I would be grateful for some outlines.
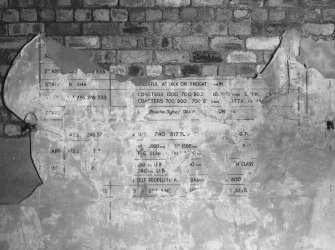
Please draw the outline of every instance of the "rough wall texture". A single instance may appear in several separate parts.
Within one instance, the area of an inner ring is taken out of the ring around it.
[[[293,27],[305,33],[328,39],[334,36],[335,2],[330,0],[173,0],[69,0],[0,0],[1,21],[0,26],[0,78],[2,82],[15,56],[22,46],[36,33],[45,32],[48,36],[52,36],[67,46],[90,50],[95,59],[104,67],[123,75],[161,77],[212,76],[240,75],[244,77],[252,77],[259,72],[268,61],[279,42],[279,37],[285,29]],[[20,136],[23,124],[13,115],[6,111],[6,107],[0,106],[0,134],[4,137]]]

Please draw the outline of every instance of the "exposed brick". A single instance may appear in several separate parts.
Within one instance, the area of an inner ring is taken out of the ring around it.
[[[272,51],[264,51],[263,60],[265,63],[268,63],[271,59],[273,56],[274,52]]]
[[[0,65],[2,65],[11,64],[13,60],[17,54],[17,50],[9,49],[0,49]],[[1,76],[5,76],[5,74],[2,74],[1,70],[0,69],[0,74]]]
[[[147,76],[152,77],[157,77],[161,75],[162,71],[162,66],[160,65],[146,65],[146,68]]]
[[[219,22],[202,22],[200,23],[196,23],[192,25],[192,33],[196,34],[200,34],[209,36],[216,35],[227,35],[227,26],[225,23]]]
[[[115,63],[116,61],[116,51],[114,50],[91,50],[90,52],[95,62],[99,63],[100,64],[108,64]]]
[[[168,49],[172,48],[172,38],[167,38],[158,36],[154,36],[150,35],[148,36],[140,37],[138,40],[138,47],[141,48],[158,49],[165,48],[163,49]]]
[[[305,12],[305,10],[302,10],[298,8],[288,8],[287,10],[286,8],[285,20],[288,22],[293,22],[297,21],[304,20]]]
[[[201,74],[203,77],[212,76],[217,76],[218,72],[218,67],[215,65],[203,65]]]
[[[134,34],[151,33],[152,31],[152,26],[148,24],[144,24],[142,23],[139,25],[135,23],[123,23],[122,31],[127,34]]]
[[[32,7],[34,5],[34,1],[32,0],[10,0],[11,7],[15,7],[13,8],[20,7]]]
[[[232,19],[232,11],[229,9],[222,9],[220,8],[216,10],[216,20],[219,21],[228,21]]]
[[[0,37],[0,49],[19,49],[27,42],[27,38],[25,37]]]
[[[9,24],[9,29],[8,31],[10,36],[25,35],[32,35],[36,34],[40,32],[44,32],[44,24],[42,23],[19,23],[15,24]]]
[[[70,0],[71,4],[71,7],[75,9],[82,8],[83,6],[83,0]]]
[[[316,9],[310,10],[306,10],[304,17],[305,22],[306,21],[312,22],[314,22],[312,21],[317,22],[321,21],[321,10],[317,8]]]
[[[94,48],[96,49],[100,47],[100,42],[99,37],[95,36],[69,36],[65,37],[65,42],[66,46],[76,48],[83,48],[81,49],[88,48]]]
[[[118,2],[118,0],[84,0],[86,6],[109,6],[107,7],[112,6],[116,6]]]
[[[35,9],[22,9],[20,13],[20,16],[21,20],[26,21],[37,21],[37,14]]]
[[[0,0],[0,8],[7,8],[8,6],[8,0]]]
[[[146,1],[140,0],[120,0],[120,6],[127,7],[154,7],[155,3],[155,0],[144,0]]]
[[[214,50],[227,50],[231,49],[234,50],[238,50],[244,48],[244,41],[237,38],[231,37],[216,37],[210,40],[210,47]]]
[[[241,77],[250,78],[254,78],[257,73],[257,67],[256,65],[244,64],[240,64],[242,65],[237,65],[236,70],[236,74],[240,75]]]
[[[43,22],[51,22],[55,20],[55,14],[54,10],[46,9],[42,9],[44,10],[40,10],[38,13],[39,20]]]
[[[230,63],[255,63],[257,62],[257,58],[255,54],[251,52],[239,51],[234,51],[230,53],[229,53],[227,57],[227,62]]]
[[[164,9],[163,12],[163,16],[164,20],[177,22],[179,19],[179,9],[177,8],[167,8],[169,9]]]
[[[244,9],[240,10],[242,9],[237,9],[239,10],[235,10],[233,14],[234,18],[239,19],[245,19],[250,17],[249,12],[248,10]]]
[[[0,105],[0,121],[3,122],[9,121],[10,117],[10,113],[3,105],[2,107],[2,102]],[[1,126],[0,131],[2,128]]]
[[[10,136],[18,136],[22,134],[21,127],[20,125],[14,124],[6,124],[5,127],[4,131],[5,135]]]
[[[281,21],[285,19],[285,10],[271,9],[269,12],[269,20],[272,21]]]
[[[114,35],[118,34],[120,29],[118,24],[116,23],[84,23],[83,26],[83,34],[86,35]]]
[[[214,20],[215,15],[214,10],[213,8],[204,7],[200,7],[199,9],[198,7],[198,12],[197,19],[203,21],[209,21]]]
[[[128,19],[128,13],[127,9],[111,9],[111,17],[112,21],[123,22],[127,21]]]
[[[164,72],[166,76],[174,78],[182,76],[181,75],[181,69],[180,65],[165,65],[164,68]]]
[[[236,73],[237,69],[236,65],[232,64],[221,64],[219,67],[219,72],[218,72],[220,76],[236,76]]]
[[[188,52],[184,51],[155,51],[155,58],[157,63],[185,63],[189,62],[189,56]]]
[[[45,0],[45,7],[49,8],[66,7],[70,7],[71,5],[71,0]]]
[[[182,65],[182,72],[183,76],[187,77],[192,76],[200,76],[201,74],[200,66],[198,65]]]
[[[267,21],[268,17],[268,11],[267,9],[257,8],[258,9],[253,9],[251,13],[251,16],[252,20],[261,21]]]
[[[152,51],[148,50],[129,50],[127,51],[118,51],[117,56],[117,58],[118,62],[127,64],[132,63],[148,63],[152,62]]]
[[[187,50],[198,49],[207,49],[208,47],[208,37],[202,36],[187,36],[183,37],[175,37],[173,43],[173,47],[176,49],[183,49]]]
[[[186,6],[190,5],[190,0],[156,0],[156,5],[164,7],[179,7]]]
[[[225,5],[226,1],[227,0],[192,0],[192,5],[195,6],[221,6]]]
[[[11,9],[7,9],[2,11],[2,21],[5,22],[19,22],[19,12],[17,10]]]
[[[112,74],[116,74],[124,76],[127,74],[127,67],[124,65],[119,64],[117,65],[111,65],[109,70],[111,73]]]
[[[69,9],[60,9],[56,10],[56,21],[59,22],[69,22],[73,21],[73,10]]]
[[[109,21],[110,19],[110,13],[109,9],[94,9],[93,11],[93,15],[94,21]]]
[[[251,22],[240,22],[236,23],[230,23],[228,27],[228,34],[231,35],[250,35],[251,33]]]
[[[47,36],[48,35],[81,35],[81,24],[77,23],[47,23],[45,28]]]
[[[180,16],[181,20],[186,21],[191,21],[195,20],[195,19],[197,16],[197,9],[195,8],[182,8],[180,11]]]
[[[80,22],[84,22],[91,21],[92,17],[91,10],[89,9],[77,9],[74,14],[75,20],[76,21]]]
[[[335,19],[335,9],[324,9],[323,12],[323,20],[326,21],[334,21]]]
[[[293,6],[297,4],[296,1],[279,0],[268,0],[265,2],[265,6],[270,7],[280,7],[289,6]]]
[[[7,34],[7,25],[5,24],[0,24],[0,36],[6,36]]]
[[[158,21],[162,19],[162,11],[158,9],[148,9],[148,11],[147,9],[145,13],[146,15],[146,20],[149,21]]]
[[[298,30],[300,30],[301,26],[302,25],[298,23],[286,22],[272,23],[256,22],[252,22],[252,35],[257,36],[275,36],[282,35],[282,33],[286,30],[294,28]]]
[[[258,66],[257,64],[256,71],[258,74],[262,72],[266,66],[265,64],[259,64]]]
[[[219,63],[223,61],[221,54],[215,51],[194,51],[193,53],[192,51],[193,57],[192,63],[193,62],[200,63]]]
[[[128,11],[129,20],[132,21],[137,22],[141,22],[145,21],[145,13],[144,9],[134,8],[130,8]]]
[[[303,24],[302,28],[305,33],[307,33],[315,35],[332,35],[334,31],[334,24],[328,23],[330,24],[321,24],[309,23],[305,23],[307,24]]]
[[[130,76],[137,77],[144,76],[144,67],[139,65],[130,65],[128,68],[128,75]]]
[[[136,37],[132,36],[108,36],[106,37],[102,37],[101,40],[101,47],[105,49],[111,49],[115,48],[124,49],[136,48],[137,46],[137,41]]]
[[[279,37],[252,37],[246,39],[246,45],[247,49],[254,50],[274,50],[279,45],[280,41]]]
[[[169,22],[165,22],[163,23],[158,23],[155,25],[155,29],[158,33],[163,35],[167,37],[172,36],[177,36],[188,35],[190,34],[191,26],[189,23],[179,23]]]

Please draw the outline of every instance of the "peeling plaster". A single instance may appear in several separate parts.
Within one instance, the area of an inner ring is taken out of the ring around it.
[[[0,206],[0,245],[12,249],[86,249],[307,249],[333,249],[335,230],[333,224],[335,213],[333,188],[335,184],[334,146],[335,140],[334,130],[327,128],[327,122],[334,121],[334,82],[331,67],[320,67],[322,61],[331,63],[332,42],[318,41],[302,38],[297,31],[291,30],[284,33],[281,42],[272,59],[257,79],[246,79],[238,76],[229,78],[140,79],[119,76],[100,68],[85,55],[73,49],[69,52],[48,38],[39,35],[26,45],[10,70],[5,84],[4,99],[8,108],[35,128],[31,132],[31,151],[32,159],[43,182],[31,196],[13,208]]]

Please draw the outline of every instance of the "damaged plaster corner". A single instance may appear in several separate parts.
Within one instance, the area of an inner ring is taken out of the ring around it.
[[[92,57],[88,51],[75,49],[63,46],[63,45],[57,42],[54,39],[44,36],[41,38],[45,40],[46,48],[48,57],[59,67],[62,74],[70,73],[78,69],[84,72],[85,74],[94,72],[95,70],[102,69],[92,58]]]
[[[287,84],[289,80],[288,71],[288,61],[298,56],[299,55],[299,51],[301,36],[297,30],[293,29],[292,30],[288,30],[283,33],[279,46],[273,54],[273,56],[270,61],[265,67],[260,74],[260,76],[265,82],[269,86],[275,86],[275,90],[277,91]]]

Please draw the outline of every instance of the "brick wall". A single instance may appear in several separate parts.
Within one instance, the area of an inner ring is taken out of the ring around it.
[[[89,49],[102,66],[118,73],[134,76],[169,77],[240,75],[246,77],[253,77],[268,61],[279,42],[279,38],[284,30],[292,28],[320,37],[332,38],[334,34],[335,0],[0,0],[0,77],[2,84],[7,71],[20,48],[35,34],[41,31],[63,43],[64,45],[81,49]],[[0,136],[20,136],[23,124],[0,104]]]

